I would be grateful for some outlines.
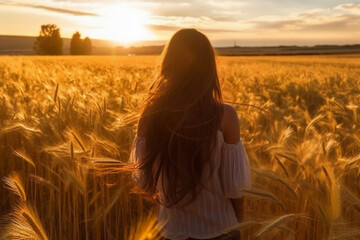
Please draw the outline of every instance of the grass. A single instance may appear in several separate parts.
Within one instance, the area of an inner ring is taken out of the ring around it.
[[[122,170],[126,166],[136,128],[136,119],[130,115],[141,104],[151,80],[156,57],[0,57],[0,177],[3,181],[0,193],[1,236],[5,239],[134,239],[158,239],[155,208],[134,191],[135,186],[130,173]],[[360,64],[355,56],[267,57],[219,57],[218,64],[221,83],[225,100],[236,107],[240,120],[241,136],[252,165],[254,189],[247,191],[245,221],[239,225],[247,239],[358,239],[360,224],[360,123],[359,119],[360,93]]]

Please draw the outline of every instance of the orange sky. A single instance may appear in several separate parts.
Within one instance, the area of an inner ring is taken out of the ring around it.
[[[40,25],[49,23],[57,25],[61,30],[61,36],[70,38],[75,31],[80,31],[82,35],[100,39],[109,39],[121,44],[129,45],[159,43],[164,43],[177,29],[187,27],[194,27],[206,33],[214,45],[233,45],[236,39],[237,45],[282,45],[349,44],[360,43],[360,1],[324,0],[304,0],[300,1],[292,0],[220,0],[175,0],[171,1],[159,0],[130,0],[126,1],[100,0],[85,1],[81,0],[64,0],[4,1],[0,0],[0,35],[20,35],[35,36],[39,33]]]

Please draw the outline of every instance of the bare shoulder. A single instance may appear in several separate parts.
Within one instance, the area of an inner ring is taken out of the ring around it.
[[[221,129],[223,133],[225,142],[230,144],[234,144],[240,140],[240,130],[239,121],[236,110],[233,106],[227,104],[223,104],[223,115],[221,123]]]

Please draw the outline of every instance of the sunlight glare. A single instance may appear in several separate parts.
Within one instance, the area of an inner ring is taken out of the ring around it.
[[[109,6],[99,10],[101,19],[98,19],[99,28],[96,32],[96,37],[102,39],[108,39],[122,44],[126,46],[137,41],[152,40],[153,37],[150,31],[146,28],[146,24],[149,18],[148,13],[142,10],[129,6],[126,4],[117,4]]]

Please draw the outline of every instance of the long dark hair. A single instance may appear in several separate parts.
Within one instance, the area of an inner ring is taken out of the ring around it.
[[[148,97],[140,120],[146,125],[144,133],[146,140],[144,157],[139,167],[142,171],[145,182],[144,191],[159,200],[157,188],[160,182],[163,194],[163,204],[168,207],[178,203],[187,204],[193,201],[199,192],[204,168],[210,162],[211,154],[216,142],[216,134],[219,129],[223,110],[222,97],[216,65],[215,52],[208,39],[205,35],[194,29],[183,29],[176,32],[166,46],[162,54],[162,60],[155,80],[150,89]]]

